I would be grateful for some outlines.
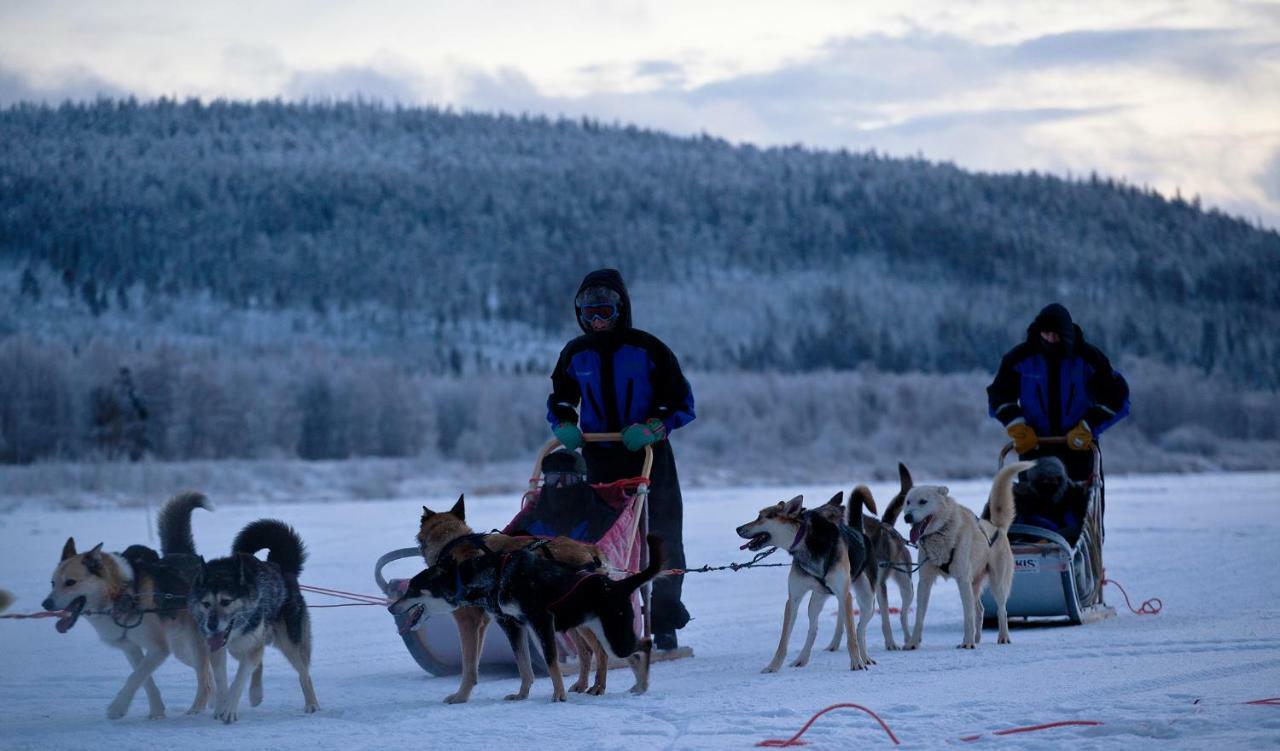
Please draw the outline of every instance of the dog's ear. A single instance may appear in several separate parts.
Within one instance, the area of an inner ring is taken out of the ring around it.
[[[913,480],[909,471],[905,464],[900,462],[898,465],[899,476],[900,480],[900,493],[904,495],[908,491],[914,486]]]
[[[436,514],[436,512],[434,512],[429,509],[423,504],[421,519],[424,521],[430,518]]]
[[[104,544],[105,543],[101,542],[85,553],[85,556],[91,558],[100,558]]]
[[[74,537],[69,537],[65,544],[61,554],[61,560],[64,561],[76,556],[77,555],[75,545]]]
[[[828,500],[824,505],[831,506],[839,506],[843,504],[844,495],[843,491],[839,491]]]
[[[937,492],[942,496],[949,497],[949,488],[946,486],[937,486]]]
[[[451,509],[449,513],[455,516],[459,519],[465,521],[465,495],[461,493],[457,501]]]
[[[783,509],[784,513],[791,515],[799,513],[803,506],[803,494],[794,497],[784,505]]]

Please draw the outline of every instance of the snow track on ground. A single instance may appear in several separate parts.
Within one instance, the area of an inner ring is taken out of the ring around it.
[[[613,749],[745,749],[766,738],[790,738],[814,712],[839,701],[864,704],[882,716],[909,748],[956,744],[961,736],[983,733],[982,743],[1008,748],[1179,746],[1273,747],[1280,742],[1280,708],[1241,704],[1280,692],[1280,473],[1112,478],[1108,490],[1106,567],[1136,601],[1158,595],[1166,606],[1156,617],[1128,614],[1117,590],[1107,588],[1108,601],[1119,606],[1119,617],[1084,627],[1013,628],[1013,645],[998,646],[989,631],[976,651],[958,651],[962,618],[954,582],[935,585],[921,652],[885,652],[877,621],[869,628],[870,652],[879,664],[864,672],[850,672],[847,654],[817,651],[808,667],[760,675],[777,642],[785,593],[785,568],[689,575],[684,588],[694,620],[680,637],[697,651],[694,659],[655,665],[650,694],[629,696],[630,676],[614,670],[606,697],[571,695],[567,704],[551,705],[549,682],[541,679],[523,704],[501,701],[517,685],[514,679],[483,680],[466,706],[443,705],[457,678],[431,678],[416,667],[385,613],[375,607],[313,610],[314,678],[322,712],[306,717],[296,678],[277,651],[267,652],[264,704],[242,709],[237,726],[182,715],[195,690],[190,670],[171,659],[155,675],[170,712],[164,721],[147,721],[141,691],[125,720],[107,721],[104,710],[128,673],[123,655],[100,644],[86,622],[59,636],[50,621],[0,621],[0,746],[7,749],[54,749],[108,744],[122,748],[304,748],[308,751],[378,747]],[[408,501],[224,507],[213,514],[197,511],[193,527],[202,554],[221,555],[240,526],[260,516],[280,516],[299,530],[311,551],[304,583],[372,593],[372,562],[388,549],[411,545],[421,504],[447,508],[452,496]],[[145,510],[37,511],[26,508],[0,516],[0,585],[19,595],[16,611],[37,610],[63,542],[72,534],[82,548],[103,540],[112,551],[147,540]],[[803,491],[813,506],[841,487],[740,488],[690,491],[686,503],[686,538],[690,565],[746,559],[732,530],[762,506]],[[825,716],[804,737],[813,749],[890,745],[871,717],[842,710]],[[468,510],[477,529],[500,526],[515,512],[517,497],[468,497]],[[1063,720],[1100,720],[1102,727],[1054,729],[1028,735],[994,737],[993,730]],[[954,496],[976,509],[986,497],[987,482],[951,483]],[[835,621],[830,603],[817,644],[825,645]],[[803,641],[804,621],[792,636],[791,657]],[[892,487],[873,484],[877,499],[888,500]],[[416,566],[406,561],[390,573],[405,576]],[[313,605],[330,600],[309,594]]]

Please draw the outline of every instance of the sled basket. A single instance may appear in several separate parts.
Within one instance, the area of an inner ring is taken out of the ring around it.
[[[1080,624],[1114,616],[1114,610],[1102,600],[1103,485],[1100,450],[1096,443],[1092,447],[1092,471],[1084,483],[1086,497],[1084,502],[1083,517],[1078,529],[1053,529],[1016,519],[1008,532],[1014,560],[1013,584],[1006,605],[1009,618],[1065,619],[1072,624]],[[983,589],[982,604],[988,625],[994,623],[995,603],[988,589]],[[1003,466],[1014,445],[1008,442],[1001,451],[998,466]],[[1065,445],[1067,439],[1060,437],[1041,438],[1040,444]]]
[[[648,498],[649,476],[653,464],[652,449],[646,446],[641,476],[589,486],[592,499],[580,523],[562,508],[547,511],[551,503],[544,492],[542,471],[543,459],[561,444],[554,438],[541,448],[518,512],[503,529],[501,534],[538,539],[560,534],[596,544],[610,572],[637,571],[647,566]],[[421,617],[417,629],[400,634],[410,653],[424,670],[439,677],[461,673],[461,647],[457,627],[452,617]],[[480,670],[483,675],[510,676],[518,675],[517,662],[508,640],[488,629],[481,649]],[[385,579],[382,569],[391,562],[408,558],[421,558],[418,548],[402,548],[383,555],[375,564],[375,581],[388,598],[397,598],[407,590],[408,579]],[[650,607],[650,587],[648,583],[637,591],[636,631],[643,636],[651,636]],[[576,648],[571,640],[558,635],[558,647],[563,663],[576,660]],[[530,652],[536,675],[546,675],[546,665],[532,639]],[[586,442],[618,442],[619,433],[584,434]],[[399,631],[406,616],[396,616],[396,626]]]

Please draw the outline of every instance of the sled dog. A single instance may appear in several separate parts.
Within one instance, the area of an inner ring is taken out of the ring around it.
[[[67,539],[52,577],[52,591],[42,604],[45,610],[66,612],[55,624],[60,634],[69,631],[83,615],[105,643],[124,652],[133,670],[106,710],[110,720],[124,717],[139,687],[146,690],[151,720],[165,717],[165,705],[151,674],[172,654],[195,670],[197,692],[188,714],[200,713],[208,703],[213,686],[208,648],[186,607],[186,597],[200,566],[191,532],[191,514],[197,507],[212,510],[212,505],[200,493],[186,492],[169,499],[158,515],[161,554],[143,545],[132,545],[122,553],[103,552],[103,542],[80,554],[72,537]]]
[[[661,540],[655,535],[648,535],[649,562],[644,570],[615,582],[602,572],[588,572],[542,557],[526,547],[502,554],[491,553],[458,561],[443,561],[412,578],[407,594],[388,608],[395,616],[406,612],[414,622],[424,614],[446,612],[457,607],[481,607],[494,616],[519,650],[516,657],[525,662],[529,656],[523,628],[529,627],[538,639],[553,683],[553,702],[567,700],[557,657],[556,632],[577,631],[594,644],[605,646],[613,656],[628,660],[636,679],[630,693],[641,694],[647,691],[652,643],[649,637],[637,638],[634,628],[635,612],[631,595],[660,572],[663,560]],[[608,665],[608,656],[597,661],[597,694],[604,691]]]
[[[229,724],[238,720],[238,706],[246,684],[251,682],[249,692],[250,706],[257,706],[263,699],[262,678],[263,655],[266,644],[274,644],[297,672],[304,699],[304,711],[311,714],[319,709],[309,670],[312,645],[308,610],[297,582],[307,556],[305,546],[296,531],[280,520],[262,519],[244,526],[233,541],[231,556],[205,562],[192,587],[188,605],[208,645],[216,684],[215,718]],[[226,654],[230,652],[239,661],[235,677],[228,687]],[[269,551],[265,563],[253,555],[262,548]]]
[[[842,492],[832,497],[824,506],[814,510],[804,510],[802,496],[761,509],[756,520],[738,527],[737,535],[750,541],[741,547],[755,551],[770,545],[786,549],[792,557],[781,639],[772,660],[761,672],[777,672],[785,659],[789,639],[804,595],[811,592],[808,610],[809,626],[804,647],[792,667],[807,666],[816,636],[820,614],[828,596],[834,595],[838,600],[840,621],[851,636],[848,646],[851,670],[859,670],[876,663],[867,655],[865,637],[873,606],[872,584],[875,580],[877,565],[862,529],[862,503],[871,500],[869,495],[857,498],[848,518],[857,521],[857,527],[843,523]],[[851,588],[857,597],[860,614],[856,633],[853,627]],[[838,637],[829,648],[838,648]]]
[[[945,486],[913,486],[906,492],[901,505],[904,520],[911,525],[910,540],[917,544],[921,566],[917,595],[917,612],[912,634],[905,649],[917,649],[921,643],[923,626],[932,586],[939,575],[957,580],[964,613],[964,634],[959,648],[973,649],[980,638],[984,614],[980,597],[984,581],[988,583],[997,606],[1000,644],[1009,643],[1006,603],[1012,585],[1013,555],[1007,534],[1015,515],[1012,486],[1016,474],[1034,466],[1034,462],[1016,462],[1002,468],[995,476],[988,501],[992,520],[982,520],[970,510],[953,500]],[[911,482],[903,468],[904,485]]]
[[[476,534],[465,522],[465,497],[461,496],[448,512],[433,512],[424,505],[417,537],[418,546],[428,567],[442,563],[459,562],[491,553],[507,553],[529,547],[535,548],[538,554],[575,569],[598,568],[603,561],[597,546],[562,537],[533,541],[500,533]],[[462,660],[462,675],[458,690],[444,699],[445,703],[465,703],[478,681],[479,660],[489,617],[482,606],[466,605],[451,610],[459,632]],[[592,643],[593,635],[585,632],[571,634],[579,653],[579,676],[570,691],[598,694],[604,691],[603,679],[598,677],[607,669],[608,657],[602,645]],[[519,624],[503,616],[498,622],[510,641],[521,677],[521,689],[507,697],[508,701],[526,699],[534,680],[526,636]],[[597,683],[589,688],[586,684],[593,657],[597,662]]]
[[[887,585],[891,580],[896,584],[900,594],[900,618],[904,643],[909,640],[909,610],[914,594],[912,575],[914,568],[910,551],[904,538],[893,527],[897,513],[889,511],[910,486],[910,478],[904,466],[899,465],[902,488],[881,519],[863,514],[862,525],[873,557],[877,562],[873,586],[877,599],[877,608],[881,616],[882,630],[886,651],[897,651],[899,647],[894,638],[890,620],[890,608]],[[857,503],[850,503],[850,514],[857,513],[861,507],[877,508],[869,488],[860,484],[850,494],[850,499],[859,499]],[[843,632],[843,624],[838,620],[835,634],[826,651],[837,651]],[[856,520],[850,518],[847,523],[852,527]]]

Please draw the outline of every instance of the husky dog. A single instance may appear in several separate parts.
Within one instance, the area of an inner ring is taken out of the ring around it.
[[[105,553],[101,542],[86,552],[78,554],[73,537],[67,540],[52,578],[52,591],[42,604],[46,610],[67,613],[54,624],[61,634],[71,629],[83,614],[104,642],[124,652],[134,670],[108,707],[107,716],[117,720],[125,715],[139,687],[146,689],[150,719],[164,718],[165,706],[151,674],[172,653],[196,671],[197,695],[187,714],[202,712],[214,690],[208,649],[184,602],[199,567],[190,525],[191,512],[197,508],[213,509],[211,504],[200,493],[188,492],[172,497],[160,511],[158,525],[162,556],[142,545],[132,545],[122,553]]]
[[[442,563],[463,561],[493,552],[505,553],[529,547],[532,541],[498,533],[476,534],[465,522],[465,496],[461,496],[448,512],[433,512],[424,505],[417,537],[418,546],[428,567]],[[462,676],[458,690],[444,699],[445,703],[466,703],[477,682],[480,654],[489,618],[483,606],[465,605],[451,610],[459,631],[462,660]],[[540,555],[575,569],[598,568],[602,562],[601,551],[595,546],[560,536],[547,540],[534,542]],[[523,628],[511,619],[500,617],[499,623],[510,642],[522,680],[520,691],[507,697],[508,701],[526,699],[534,679],[527,641]],[[570,690],[577,692],[602,693],[605,687],[599,680],[589,690],[586,685],[592,657],[598,664],[598,673],[607,667],[608,657],[601,645],[591,643],[591,634],[573,634],[579,653],[579,678]]]
[[[901,598],[900,617],[904,643],[909,640],[909,608],[914,595],[912,579],[913,566],[911,554],[906,541],[893,527],[898,512],[893,510],[895,502],[900,509],[900,500],[910,487],[910,477],[904,466],[899,465],[902,488],[881,519],[868,515],[862,517],[862,526],[873,556],[877,562],[876,575],[873,585],[877,598],[877,608],[881,616],[882,630],[886,651],[899,650],[890,622],[890,609],[887,586],[890,579],[897,584]],[[876,505],[869,489],[860,484],[849,495],[859,502],[850,504],[850,515],[864,506],[875,510]],[[843,623],[837,621],[836,633],[826,651],[837,651],[843,632]],[[852,527],[856,520],[849,518],[848,523]]]
[[[808,512],[803,507],[803,495],[762,509],[756,520],[737,528],[737,535],[750,541],[741,547],[755,551],[769,545],[785,548],[793,558],[788,580],[788,593],[780,642],[772,660],[761,672],[777,672],[785,658],[789,640],[803,595],[811,593],[808,610],[809,626],[804,647],[792,667],[807,666],[816,636],[820,614],[828,596],[835,595],[839,606],[839,618],[851,636],[848,646],[851,670],[860,670],[875,663],[867,654],[865,642],[867,624],[871,618],[874,600],[872,587],[878,568],[862,529],[862,503],[870,500],[869,496],[859,497],[848,518],[858,520],[857,527],[841,523],[843,491],[832,497],[823,507]],[[853,629],[851,587],[857,596],[860,613],[857,631]]]
[[[615,582],[601,572],[584,572],[547,559],[525,548],[502,554],[492,553],[456,562],[443,562],[427,569],[412,579],[405,595],[389,607],[393,615],[407,613],[414,623],[425,614],[447,612],[459,606],[481,607],[497,617],[504,630],[515,629],[524,644],[523,628],[530,627],[538,639],[553,683],[553,702],[567,700],[558,661],[555,633],[576,630],[590,635],[587,640],[606,647],[613,656],[628,660],[636,679],[630,693],[641,694],[647,691],[652,643],[649,637],[637,638],[634,629],[635,612],[631,595],[660,572],[663,559],[661,540],[653,534],[648,535],[649,563],[643,571]],[[608,666],[607,658],[597,661],[597,693],[603,693]]]
[[[312,644],[308,611],[297,581],[306,558],[305,546],[296,531],[280,520],[262,519],[245,526],[232,543],[232,556],[206,562],[192,586],[189,601],[190,610],[206,640],[211,657],[217,689],[215,717],[229,724],[238,720],[238,706],[246,684],[250,682],[250,705],[261,704],[263,652],[267,643],[274,643],[297,672],[304,698],[304,711],[311,714],[319,709],[309,671]],[[226,658],[228,650],[239,661],[235,677],[228,688]],[[265,563],[253,555],[264,548],[270,552]]]
[[[994,479],[988,501],[992,520],[981,520],[972,511],[953,500],[945,486],[914,486],[907,491],[901,506],[904,520],[911,525],[910,540],[918,545],[921,566],[917,602],[917,613],[912,635],[904,648],[915,649],[921,645],[923,624],[932,586],[939,575],[956,579],[964,613],[964,636],[959,648],[973,649],[980,638],[984,614],[980,597],[984,581],[988,582],[996,604],[1000,644],[1009,643],[1006,603],[1012,584],[1013,556],[1008,537],[1015,513],[1012,488],[1013,479],[1019,473],[1034,466],[1034,462],[1015,462],[999,470]],[[910,476],[904,473],[904,484]]]

